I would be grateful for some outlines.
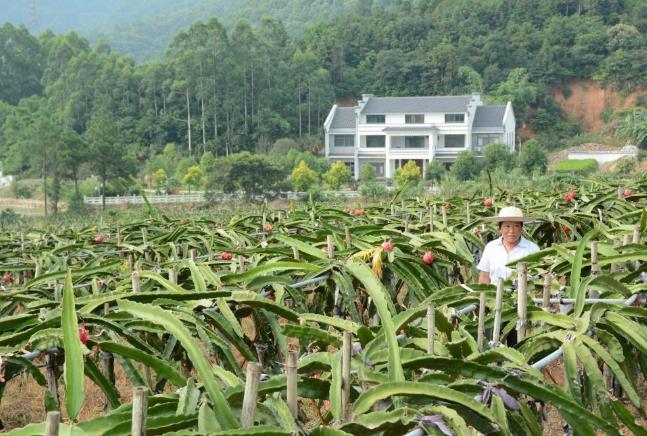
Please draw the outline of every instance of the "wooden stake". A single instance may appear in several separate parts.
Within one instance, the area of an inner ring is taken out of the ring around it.
[[[115,386],[116,379],[114,371],[114,357],[112,353],[106,352],[102,350],[99,354],[100,355],[101,369],[102,373],[111,384]],[[108,396],[104,394],[104,414],[107,414],[111,409],[111,408]],[[104,316],[108,316],[110,309],[109,303],[104,303]]]
[[[342,355],[342,393],[341,397],[342,415],[342,421],[348,420],[350,408],[350,382],[351,360],[351,349],[352,345],[350,332],[345,331],[343,334]]]
[[[54,298],[56,302],[60,302],[62,298],[62,284],[58,282],[55,282],[54,289]]]
[[[479,309],[478,327],[477,336],[477,345],[479,352],[484,352],[485,332],[485,318],[486,300],[486,296],[485,292],[480,292]]]
[[[60,401],[58,393],[58,375],[59,373],[57,365],[57,357],[55,354],[47,353],[46,356],[46,377],[48,389],[57,406],[60,407]]]
[[[258,363],[252,362],[248,362],[246,372],[246,379],[243,402],[241,413],[241,427],[251,427],[254,425],[254,421],[257,399],[257,394],[261,367]]]
[[[591,275],[598,275],[601,271],[600,265],[598,263],[598,241],[591,241]],[[590,288],[588,292],[588,298],[599,298],[599,291],[595,289]]]
[[[550,300],[552,281],[552,275],[547,272],[544,277],[543,293],[542,298],[542,307],[544,311],[550,312]]]
[[[141,291],[141,283],[139,274],[137,271],[133,271],[131,275],[132,290],[135,294]]]
[[[493,335],[492,340],[495,347],[499,345],[500,341],[501,320],[502,310],[502,303],[504,288],[504,280],[502,277],[498,277],[495,304],[495,316],[493,330]]]
[[[349,227],[347,226],[344,227],[345,235],[345,241],[348,249],[349,247],[349,250],[352,246],[352,240]]]
[[[136,386],[133,390],[132,417],[131,432],[131,436],[145,436],[146,432],[147,407],[148,401],[148,388],[141,386]]]
[[[617,272],[618,270],[618,266],[615,262],[610,264],[610,272]],[[614,240],[613,243],[613,248],[616,249],[620,247],[621,242],[618,240]]]
[[[429,218],[430,232],[434,232],[434,214],[432,208],[429,208]]]
[[[148,239],[148,232],[147,228],[143,228],[141,229],[144,248],[145,249],[147,249],[149,240]]]
[[[447,213],[446,206],[443,205],[441,208],[442,221],[444,226],[447,227]]]
[[[56,411],[47,412],[47,415],[45,429],[45,433],[44,431],[45,436],[58,436],[59,434],[60,412]]]
[[[195,249],[190,249],[189,252],[189,257],[191,261],[195,262],[197,255],[197,250]]]
[[[428,354],[434,356],[435,328],[435,306],[432,304],[427,306],[427,334],[428,350]]]
[[[300,256],[298,248],[295,246],[292,247],[293,255],[294,260],[299,260],[300,258]]]
[[[333,259],[335,254],[334,239],[332,235],[327,235],[327,255],[329,259]]]
[[[169,281],[174,284],[177,284],[177,270],[175,266],[173,266],[168,269],[168,271]]]
[[[640,242],[640,225],[635,225],[633,229],[632,243],[635,244],[639,244]],[[639,269],[641,265],[639,260],[634,262],[634,267],[635,269]]]
[[[297,353],[294,351],[290,351],[287,356],[286,368],[287,382],[287,402],[288,408],[294,418],[297,418],[298,412],[297,389]]]
[[[466,219],[467,223],[470,223],[471,221],[470,207],[470,203],[468,202],[466,205]]]
[[[527,303],[527,264],[522,262],[518,264],[518,289],[517,310],[518,314],[517,329],[517,340],[520,341],[524,339],[526,334],[526,325]]]
[[[408,214],[405,218],[404,223],[404,231],[405,233],[409,232],[409,217]]]

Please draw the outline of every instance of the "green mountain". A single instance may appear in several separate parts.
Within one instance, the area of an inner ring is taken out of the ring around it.
[[[309,24],[329,21],[337,16],[366,11],[391,4],[393,0],[164,0],[139,0],[135,2],[124,0],[103,1],[65,0],[49,0],[27,2],[23,0],[4,0],[0,15],[0,23],[7,21],[16,24],[25,24],[33,34],[50,28],[58,33],[74,30],[94,42],[105,41],[116,51],[139,60],[146,59],[162,54],[175,34],[180,30],[187,28],[196,21],[215,17],[230,30],[239,19],[245,19],[256,25],[264,16],[281,19],[290,35],[300,35]]]

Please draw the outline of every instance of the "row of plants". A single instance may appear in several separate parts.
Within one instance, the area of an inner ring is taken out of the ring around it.
[[[345,209],[313,203],[284,210],[261,209],[223,224],[207,217],[176,219],[160,214],[124,225],[6,232],[0,236],[4,293],[0,293],[0,350],[2,361],[1,393],[10,380],[25,372],[44,387],[53,382],[64,384],[65,404],[58,405],[57,391],[50,388],[44,400],[48,410],[63,408],[69,418],[61,429],[79,434],[130,434],[132,403],[123,402],[109,371],[102,371],[104,360],[114,359],[134,385],[149,388],[146,429],[149,434],[402,434],[412,430],[430,434],[469,434],[470,430],[496,434],[542,434],[543,404],[552,404],[576,434],[620,434],[619,426],[644,435],[638,384],[647,374],[647,311],[641,306],[646,287],[647,178],[619,186],[596,181],[563,196],[554,192],[496,192],[493,197],[411,198]],[[486,242],[497,236],[497,228],[481,219],[512,203],[539,219],[524,230],[543,250],[521,260],[528,266],[528,295],[541,296],[546,274],[552,276],[551,297],[573,299],[564,313],[544,309],[530,300],[524,325],[529,333],[512,347],[504,340],[518,325],[516,280],[507,281],[502,299],[500,343],[478,347],[478,318],[463,308],[479,303],[481,292],[486,296],[485,329],[494,329],[496,287],[478,284],[475,263]],[[256,362],[262,367],[252,425],[241,428],[246,366]],[[87,376],[103,390],[108,410],[107,415],[76,422],[84,403],[84,381]],[[562,349],[565,384],[561,387],[533,365],[554,351]],[[285,361],[290,352],[297,352],[298,411],[292,412],[285,397],[287,381]],[[351,335],[350,375],[344,376],[343,337]],[[44,423],[32,423],[12,434],[43,434]],[[586,300],[593,291],[602,299],[633,300],[633,306]],[[626,401],[607,389],[611,379]],[[430,332],[427,315],[431,305],[435,325]],[[44,356],[49,369],[44,377],[39,368]],[[597,263],[589,246],[597,240]]]

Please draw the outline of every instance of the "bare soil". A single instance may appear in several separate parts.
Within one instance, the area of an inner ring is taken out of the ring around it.
[[[562,89],[558,88],[553,90],[553,96],[567,114],[575,119],[580,120],[584,131],[591,132],[602,132],[606,126],[602,119],[603,112],[609,109],[627,108],[636,105],[638,98],[645,95],[645,88],[638,88],[630,92],[622,92],[619,89],[611,87],[604,87],[594,81],[586,80],[574,82],[566,87],[566,92]]]

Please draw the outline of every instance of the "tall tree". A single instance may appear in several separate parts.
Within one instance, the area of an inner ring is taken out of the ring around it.
[[[88,128],[85,134],[85,138],[90,147],[89,158],[93,169],[99,177],[102,197],[102,208],[105,208],[105,200],[106,184],[109,180],[134,174],[136,170],[136,161],[133,155],[129,153],[127,145],[124,141],[125,136],[120,125],[120,121],[104,109],[98,109],[92,116],[88,124]]]

